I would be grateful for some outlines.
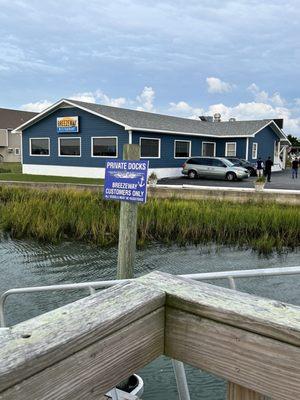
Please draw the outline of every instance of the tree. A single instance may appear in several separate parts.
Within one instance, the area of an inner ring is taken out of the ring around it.
[[[291,143],[291,145],[295,147],[295,146],[299,146],[300,148],[300,138],[298,138],[289,134],[287,137],[288,139]]]

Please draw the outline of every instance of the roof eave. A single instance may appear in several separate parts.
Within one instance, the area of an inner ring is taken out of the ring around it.
[[[102,114],[96,112],[78,104],[71,101],[67,99],[61,99],[43,111],[24,123],[16,128],[11,132],[16,133],[22,132],[25,129],[32,125],[36,122],[44,118],[53,112],[57,109],[63,104],[67,104],[74,107],[81,109],[91,114],[93,114],[100,117],[110,121],[123,127],[127,130],[128,130],[132,129],[127,125],[119,121],[110,118]]]
[[[128,127],[128,129],[124,128],[127,130],[158,133],[167,134],[183,135],[194,136],[207,137],[211,137],[216,139],[221,138],[244,138],[251,137],[254,135],[239,135],[241,136],[233,135],[218,135],[220,136],[213,134],[204,134],[193,132],[188,132],[174,131],[166,130],[154,129],[146,128],[132,127]]]

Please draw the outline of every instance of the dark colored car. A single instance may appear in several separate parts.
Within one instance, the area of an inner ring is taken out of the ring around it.
[[[249,162],[249,161],[242,159],[241,159],[234,157],[226,157],[226,159],[227,159],[233,163],[236,166],[245,168],[250,172],[250,176],[256,176],[256,165]]]

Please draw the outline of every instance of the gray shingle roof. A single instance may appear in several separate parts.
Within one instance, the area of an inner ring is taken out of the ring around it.
[[[20,125],[24,123],[35,116],[38,113],[24,111],[8,109],[0,108],[0,129],[13,129]]]
[[[273,120],[260,120],[224,122],[204,122],[200,120],[196,120],[152,113],[102,105],[72,100],[67,100],[73,103],[114,120],[130,127],[134,130],[145,129],[183,133],[205,135],[210,135],[219,137],[226,136],[247,136],[252,135]]]

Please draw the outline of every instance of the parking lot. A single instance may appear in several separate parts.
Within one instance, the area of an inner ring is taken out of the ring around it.
[[[230,182],[223,180],[196,179],[190,179],[184,176],[177,178],[165,178],[160,180],[157,184],[180,185],[188,184],[192,185],[212,187],[212,186],[219,187],[254,188],[255,177],[251,177],[242,181],[236,181]],[[290,169],[284,171],[272,173],[271,182],[266,184],[264,188],[269,189],[299,190],[300,190],[300,170],[299,173],[298,179],[292,179]]]

